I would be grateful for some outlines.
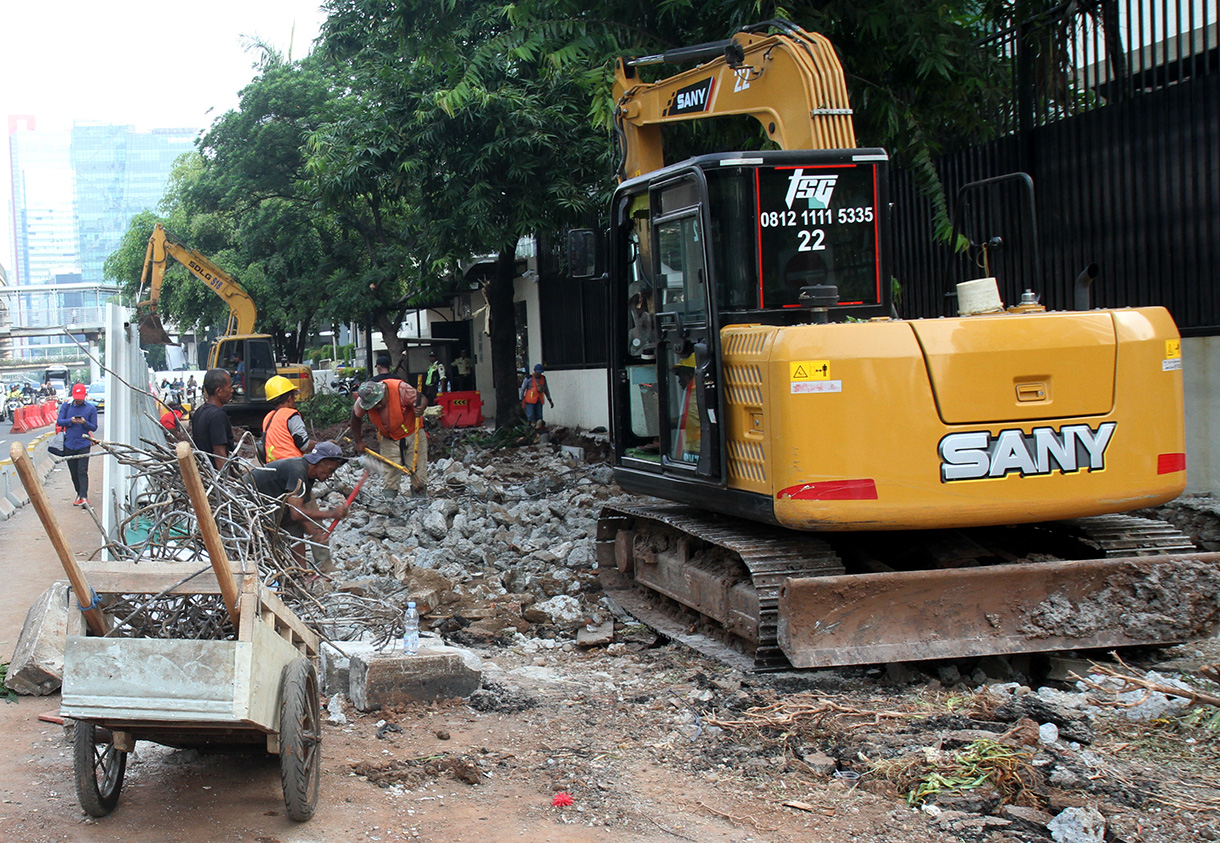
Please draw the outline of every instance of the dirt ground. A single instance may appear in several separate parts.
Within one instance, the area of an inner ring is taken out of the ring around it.
[[[118,808],[98,821],[84,815],[74,793],[71,749],[62,727],[38,718],[58,710],[58,697],[24,698],[0,706],[8,753],[0,765],[0,834],[5,841],[161,841],[185,839],[239,841],[473,841],[837,841],[901,843],[918,839],[996,843],[1052,839],[1021,816],[989,817],[960,802],[920,811],[905,804],[902,759],[961,745],[984,725],[994,726],[996,700],[953,680],[972,666],[947,666],[938,674],[876,668],[747,676],[628,626],[613,646],[588,650],[533,640],[476,651],[488,664],[484,690],[471,699],[362,714],[345,705],[346,724],[325,726],[320,807],[311,822],[295,823],[285,817],[277,758],[263,754],[205,755],[139,743]],[[1107,820],[1107,840],[1154,843],[1220,839],[1220,741],[1215,730],[1168,721],[1137,726],[1104,722],[1084,747],[1039,750],[1034,737],[1027,762],[1013,762],[1012,777],[1029,776],[1020,803],[1053,812],[1072,806],[1095,806]],[[0,524],[6,586],[0,593],[0,659],[11,654],[27,607],[62,571],[32,509]],[[61,469],[47,483],[70,543],[80,556],[97,545],[97,530],[87,513],[67,507],[71,485]],[[1032,776],[1038,760],[1064,771],[1053,787]],[[1153,660],[1195,655],[1190,647],[1142,655]],[[888,776],[877,774],[877,759],[895,757]],[[559,792],[571,795],[571,805],[553,805]],[[1013,732],[1031,727],[1027,719],[1012,725]]]

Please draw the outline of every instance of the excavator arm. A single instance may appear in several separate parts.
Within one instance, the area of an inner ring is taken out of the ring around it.
[[[726,41],[671,51],[662,55],[618,60],[614,86],[616,131],[622,162],[618,172],[621,181],[664,167],[661,127],[667,124],[710,117],[748,114],[761,122],[769,138],[785,149],[851,149],[856,145],[848,96],[841,65],[829,40],[782,21],[773,21],[742,30]],[[653,83],[640,82],[635,69],[645,64],[703,61],[699,66]],[[761,34],[773,28],[776,34]]]
[[[149,238],[140,286],[141,291],[149,284],[149,298],[137,304],[140,313],[139,326],[141,338],[145,343],[166,345],[173,343],[164,329],[157,311],[168,257],[173,257],[229,305],[229,316],[225,336],[253,333],[257,309],[249,294],[225,272],[202,254],[178,242],[158,222]]]

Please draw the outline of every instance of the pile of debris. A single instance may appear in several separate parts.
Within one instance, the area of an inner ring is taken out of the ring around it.
[[[483,643],[507,640],[538,625],[570,638],[569,632],[604,616],[597,576],[593,540],[599,506],[619,494],[609,465],[585,463],[580,449],[539,444],[508,450],[463,447],[430,465],[429,498],[387,494],[378,479],[370,478],[351,510],[330,539],[331,563],[321,605],[339,607],[347,594],[384,601],[401,607],[413,599],[428,624],[456,643]],[[355,484],[361,466],[350,464],[335,474],[326,488],[316,486],[315,493],[326,507],[341,501]],[[323,631],[334,640],[360,637],[359,625],[336,622]],[[332,614],[340,622],[342,610]]]

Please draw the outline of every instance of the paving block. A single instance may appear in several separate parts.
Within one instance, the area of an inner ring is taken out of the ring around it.
[[[75,607],[69,608],[69,583],[58,581],[40,595],[28,612],[5,678],[5,687],[19,694],[40,696],[56,692],[62,683],[64,667],[64,652],[69,624],[74,614],[79,625],[80,614]]]
[[[483,675],[475,660],[458,648],[422,641],[417,655],[377,654],[368,657],[353,655],[351,659],[350,676],[351,700],[359,711],[372,711],[387,705],[467,697],[481,686]]]

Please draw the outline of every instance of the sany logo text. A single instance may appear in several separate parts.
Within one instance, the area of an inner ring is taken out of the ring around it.
[[[791,209],[796,199],[808,199],[810,209],[824,209],[829,207],[831,196],[837,180],[837,175],[803,175],[803,169],[797,168],[791,177],[786,198],[787,207]]]
[[[1116,428],[1116,422],[1104,422],[1094,429],[1085,424],[1069,425],[1058,431],[1048,427],[1035,428],[1028,435],[1019,429],[1003,430],[993,438],[988,431],[972,431],[947,435],[939,443],[942,482],[1004,477],[1011,472],[1019,472],[1023,477],[1049,474],[1056,470],[1065,473],[1087,468],[1091,471],[1104,469],[1104,456]]]

